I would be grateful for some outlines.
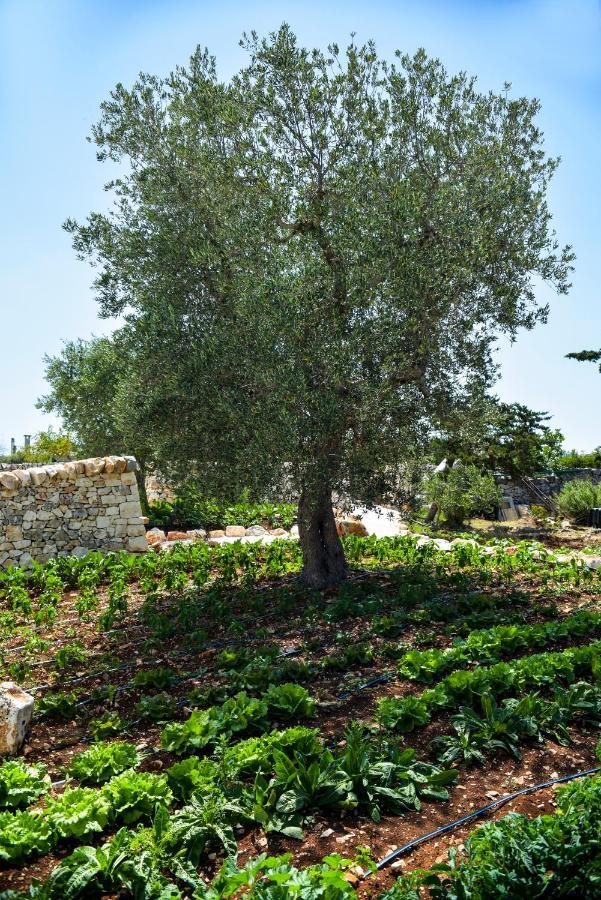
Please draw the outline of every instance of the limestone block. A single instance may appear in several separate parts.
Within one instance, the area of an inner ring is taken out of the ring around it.
[[[452,549],[451,543],[444,539],[440,538],[436,538],[432,541],[439,549],[443,551],[448,552]]]
[[[261,537],[267,535],[268,531],[260,525],[253,525],[245,529],[246,536]]]
[[[194,529],[187,532],[188,537],[195,541],[204,541],[207,537],[207,533],[205,529],[199,528],[198,529]]]
[[[148,545],[145,534],[145,536],[129,537],[127,541],[127,550],[130,552],[146,552],[148,549]]]
[[[15,542],[20,541],[23,537],[23,533],[21,525],[7,525],[6,528],[6,540]]]
[[[153,545],[161,543],[166,540],[166,535],[164,531],[158,528],[151,528],[146,534],[147,541],[149,545]]]
[[[132,486],[137,484],[136,476],[134,472],[127,471],[121,476],[120,483],[124,485],[130,485]]]
[[[80,558],[84,556],[89,552],[89,548],[79,545],[74,548],[71,552],[71,555]]]
[[[288,536],[288,532],[283,528],[279,527],[280,528],[271,529],[269,533],[271,536],[278,537],[286,537]]]
[[[104,469],[105,462],[103,458],[93,458],[95,459],[86,460],[84,464],[84,470],[87,477],[91,478],[100,474]]]
[[[19,750],[25,738],[27,728],[32,718],[34,699],[31,695],[25,692],[15,682],[0,682],[0,756],[13,755]]]
[[[99,529],[106,529],[110,523],[110,519],[106,516],[98,516],[96,519],[96,527]]]
[[[14,476],[20,481],[21,487],[26,487],[31,485],[31,478],[29,470],[22,469],[24,470],[18,470],[13,472]]]
[[[209,539],[217,539],[225,537],[225,531],[218,529],[214,529],[216,530],[210,530],[208,534]]]
[[[298,539],[299,537],[299,532],[298,525],[294,524],[290,529],[290,537]]]
[[[139,468],[138,464],[134,456],[125,456],[126,466],[126,472],[130,472],[135,473]]]
[[[126,469],[127,462],[124,457],[114,457],[114,471],[118,473],[124,473]]]
[[[31,540],[24,539],[22,540],[15,541],[14,546],[15,550],[21,550],[25,549],[30,546],[31,546],[32,542]]]
[[[127,501],[120,504],[119,511],[121,517],[126,518],[137,516],[141,517],[142,513],[140,503],[137,499],[136,501]]]
[[[227,525],[225,531],[225,536],[230,537],[242,537],[246,535],[246,529],[244,526],[236,525]]]
[[[127,525],[127,534],[131,537],[135,537],[145,535],[146,531],[144,526],[141,524],[137,524],[133,525]]]
[[[9,490],[17,490],[21,485],[20,480],[13,473],[9,472],[0,472],[0,485],[5,488]]]

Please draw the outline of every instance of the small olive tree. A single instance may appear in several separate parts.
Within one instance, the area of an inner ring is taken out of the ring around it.
[[[399,466],[427,435],[431,424],[462,403],[473,381],[489,383],[494,373],[491,352],[497,337],[545,320],[547,309],[537,304],[532,280],[536,275],[566,293],[572,253],[557,246],[545,197],[557,161],[546,156],[535,120],[539,105],[533,100],[477,91],[474,77],[450,74],[422,51],[389,64],[379,59],[372,44],[307,51],[284,26],[264,40],[253,33],[242,40],[250,63],[228,82],[219,81],[214,60],[201,50],[164,80],[143,74],[130,90],[119,84],[105,104],[92,136],[100,158],[118,163],[118,177],[109,186],[116,202],[109,213],[91,215],[86,223],[67,222],[77,252],[97,265],[96,294],[104,316],[125,315],[136,342],[135,359],[144,433],[162,470],[182,478],[196,471],[206,492],[234,495],[243,487],[266,493],[289,484],[299,495],[299,526],[306,582],[319,588],[338,583],[346,573],[345,559],[332,512],[333,491],[371,501],[399,483]]]

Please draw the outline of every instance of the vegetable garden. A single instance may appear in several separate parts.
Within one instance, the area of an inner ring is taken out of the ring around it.
[[[601,705],[601,576],[573,558],[555,555],[538,544],[454,542],[451,552],[407,538],[344,538],[351,575],[338,589],[312,593],[296,579],[301,562],[297,541],[210,547],[200,543],[142,556],[92,554],[0,573],[1,677],[15,680],[36,697],[33,727],[20,756],[0,765],[0,898],[134,897],[155,900],[249,896],[260,898],[432,897],[601,896],[598,841],[601,775],[587,774],[556,791],[553,785],[502,804],[506,794],[596,768]],[[484,825],[473,819],[395,857],[395,849],[491,803]]]

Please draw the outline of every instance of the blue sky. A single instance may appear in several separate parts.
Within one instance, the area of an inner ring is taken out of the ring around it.
[[[550,322],[500,350],[503,378],[496,389],[503,399],[550,411],[570,446],[585,450],[601,444],[599,408],[601,377],[595,367],[563,359],[568,351],[601,347],[600,239],[601,51],[601,13],[598,0],[395,0],[363,0],[282,2],[173,0],[0,0],[0,361],[0,447],[47,426],[50,420],[33,407],[44,388],[42,356],[59,352],[63,340],[103,333],[112,326],[97,319],[91,285],[92,269],[77,260],[60,225],[68,215],[80,218],[108,202],[102,186],[107,173],[85,140],[101,103],[118,80],[130,84],[140,70],[161,74],[186,61],[196,44],[207,46],[217,56],[221,77],[229,77],[245,60],[237,42],[244,30],[271,31],[286,19],[305,44],[325,46],[330,40],[343,44],[353,30],[359,40],[375,39],[380,54],[390,57],[396,48],[411,52],[421,45],[451,68],[478,74],[482,88],[497,89],[510,80],[516,93],[540,97],[543,106],[540,119],[549,152],[563,159],[549,198],[560,240],[573,243],[577,256],[573,288],[568,298],[551,297]]]

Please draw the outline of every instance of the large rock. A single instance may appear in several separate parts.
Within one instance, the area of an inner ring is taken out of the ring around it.
[[[0,472],[0,486],[6,489],[11,490],[16,490],[20,487],[21,483],[18,477],[14,475],[9,472]]]
[[[260,525],[253,525],[246,528],[246,536],[253,537],[259,537],[266,536],[269,532],[265,528]]]
[[[246,532],[246,528],[244,526],[236,525],[228,525],[225,529],[225,536],[230,537],[241,537],[245,536]]]
[[[337,528],[339,535],[355,535],[364,537],[368,537],[368,531],[363,522],[358,519],[353,517],[354,518],[345,518],[337,520]]]
[[[34,699],[31,695],[25,692],[15,682],[1,682],[0,687],[0,756],[13,755],[19,750],[25,738],[27,729],[32,718]]]
[[[147,540],[145,535],[143,536],[136,536],[128,537],[126,547],[128,552],[136,553],[137,552],[146,552],[148,549],[148,545]]]
[[[156,527],[151,529],[146,532],[146,536],[148,544],[152,546],[156,544],[161,543],[166,540],[166,535],[164,531]]]

